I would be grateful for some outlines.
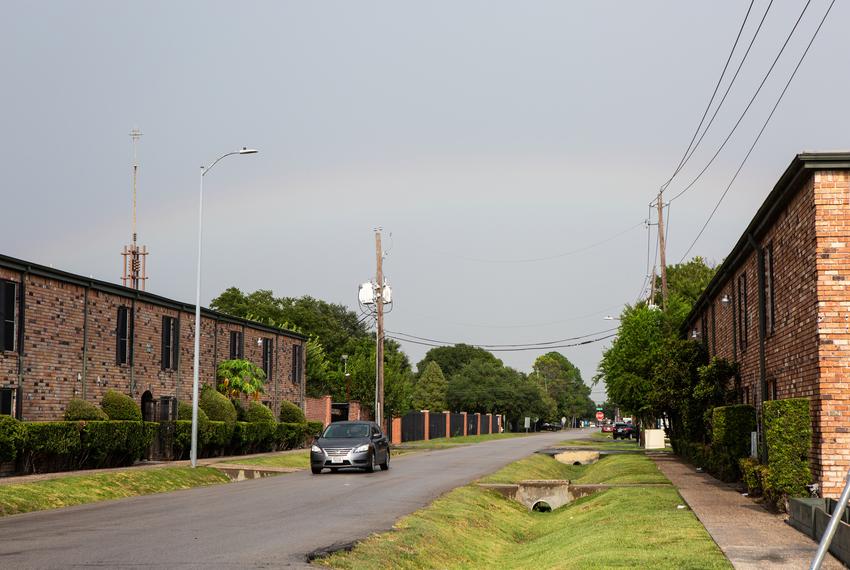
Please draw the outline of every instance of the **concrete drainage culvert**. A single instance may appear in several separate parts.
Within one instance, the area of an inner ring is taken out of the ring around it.
[[[600,452],[593,450],[586,451],[584,450],[567,450],[553,455],[553,458],[561,463],[569,465],[588,465],[597,462],[600,458]]]
[[[512,484],[494,484],[478,483],[479,487],[492,490],[511,500],[521,503],[530,510],[540,512],[549,512],[570,503],[579,498],[595,493],[602,488],[572,485],[566,480],[527,480]]]

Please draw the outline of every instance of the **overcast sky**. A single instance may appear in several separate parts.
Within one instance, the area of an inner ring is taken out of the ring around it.
[[[674,169],[700,119],[746,12],[748,2],[508,2],[484,0],[475,2],[5,2],[0,29],[0,186],[2,193],[1,253],[114,282],[121,281],[121,247],[130,240],[132,149],[129,130],[140,127],[139,240],[150,248],[148,291],[185,301],[194,300],[198,167],[243,144],[260,149],[259,155],[228,158],[206,177],[203,304],[228,287],[272,289],[279,296],[310,295],[356,308],[357,284],[374,275],[374,227],[385,228],[386,270],[396,301],[386,328],[427,338],[481,344],[530,343],[576,337],[613,327],[604,317],[635,301],[647,271],[647,204]],[[692,253],[721,262],[796,152],[847,149],[850,129],[847,30],[849,7],[837,3],[755,151]],[[827,7],[829,0],[813,0],[781,59],[734,136],[697,185],[671,206],[668,262],[678,262],[742,160]],[[676,193],[705,165],[749,101],[805,3],[776,1],[728,98],[696,154],[669,189]],[[606,342],[562,350],[590,382]],[[498,353],[507,364],[528,372],[539,351]],[[768,4],[756,0],[733,69]],[[415,364],[428,347],[403,344]]]

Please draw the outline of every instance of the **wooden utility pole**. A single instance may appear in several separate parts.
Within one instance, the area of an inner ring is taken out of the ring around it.
[[[660,191],[657,198],[658,222],[659,247],[660,259],[660,266],[662,286],[662,308],[666,311],[667,307],[668,297],[667,270],[666,267],[666,248],[664,231],[663,212],[664,205],[662,192]]]
[[[383,255],[381,241],[381,234],[380,229],[377,229],[375,234],[376,242],[376,280],[377,284],[376,299],[377,322],[376,343],[376,384],[375,407],[375,421],[383,427],[384,380],[384,283],[382,265]]]

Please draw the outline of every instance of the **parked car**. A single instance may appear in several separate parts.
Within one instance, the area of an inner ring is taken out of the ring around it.
[[[559,424],[552,424],[545,422],[541,425],[540,429],[542,430],[551,431],[558,431],[562,430],[562,426]]]
[[[613,439],[629,439],[638,437],[638,431],[636,427],[629,423],[615,423],[613,431]]]
[[[614,426],[610,424],[606,424],[602,426],[602,432],[605,433],[610,433],[614,431]]]
[[[371,473],[379,466],[383,470],[388,470],[390,463],[389,441],[382,432],[377,423],[368,421],[341,421],[330,424],[312,446],[310,456],[312,474],[319,474],[325,467],[334,472],[342,468],[359,468]]]

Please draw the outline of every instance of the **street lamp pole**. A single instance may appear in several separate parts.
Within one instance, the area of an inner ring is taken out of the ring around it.
[[[244,147],[241,150],[227,153],[219,157],[208,167],[201,166],[199,200],[198,247],[196,284],[196,299],[194,329],[194,355],[191,440],[190,459],[192,468],[197,467],[197,443],[198,421],[199,377],[200,332],[201,322],[200,306],[201,284],[202,242],[203,187],[205,175],[220,161],[228,156],[240,154],[256,154],[257,150]]]

